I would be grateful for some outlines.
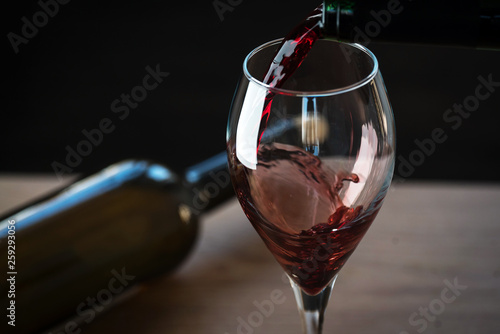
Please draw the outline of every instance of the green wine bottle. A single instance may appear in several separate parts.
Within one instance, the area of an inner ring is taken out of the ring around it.
[[[181,263],[192,247],[197,235],[199,215],[233,195],[227,168],[226,154],[224,153],[188,169],[182,178],[177,176],[169,169],[153,162],[132,160],[113,165],[94,175],[85,178],[69,186],[0,219],[0,257],[5,263],[2,270],[8,276],[2,279],[0,297],[2,310],[7,310],[7,319],[2,320],[16,333],[39,333],[59,325],[62,333],[77,330],[79,323],[67,319],[78,318],[88,323],[104,307],[123,292],[135,285],[159,274],[169,272]]]
[[[428,44],[448,45],[484,49],[500,49],[500,1],[494,0],[420,0],[416,1],[404,0],[326,0],[322,3],[324,8],[323,27],[325,35],[342,41],[366,44],[372,41],[382,42]]]

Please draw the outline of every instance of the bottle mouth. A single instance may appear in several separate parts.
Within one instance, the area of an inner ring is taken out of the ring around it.
[[[321,44],[323,49],[325,45],[336,52],[330,51],[331,55],[327,53],[320,56],[322,50],[317,51],[313,56],[316,45],[314,45],[310,53],[296,73],[292,77],[296,76],[298,72],[302,71],[305,78],[308,70],[303,68],[307,62],[316,67],[316,73],[319,77],[313,82],[306,82],[303,86],[299,86],[300,89],[288,88],[286,82],[283,88],[273,87],[265,83],[259,78],[263,78],[268,66],[271,62],[275,52],[281,43],[282,39],[276,39],[257,47],[248,54],[243,63],[243,72],[248,80],[267,90],[276,94],[301,97],[326,96],[336,95],[346,93],[357,89],[365,85],[373,80],[379,71],[378,61],[374,54],[367,48],[357,43],[345,43],[326,39],[318,40],[315,44]],[[326,81],[326,76],[333,73],[340,68],[344,75],[338,75],[339,79],[334,82]],[[322,69],[315,58],[321,58],[325,63]],[[318,82],[327,82],[322,85],[317,85]],[[331,69],[330,72],[322,70],[326,70]],[[346,76],[345,73],[352,73]],[[325,77],[321,80],[321,76]]]

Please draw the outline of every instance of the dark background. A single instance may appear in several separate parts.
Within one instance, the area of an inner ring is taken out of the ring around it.
[[[244,1],[225,13],[222,22],[211,1],[151,1],[72,1],[59,7],[59,12],[15,53],[7,37],[9,31],[21,35],[24,15],[33,23],[33,15],[42,9],[36,1],[21,1],[2,5],[4,72],[2,79],[4,95],[0,123],[1,129],[0,172],[54,172],[51,164],[55,161],[65,164],[68,145],[74,149],[85,138],[81,131],[95,129],[103,118],[109,118],[116,127],[112,133],[105,134],[101,143],[72,170],[79,173],[95,171],[120,160],[132,157],[148,158],[163,162],[177,171],[225,149],[225,127],[232,96],[241,71],[241,64],[246,54],[255,47],[269,40],[282,37],[312,9],[316,6],[318,1],[274,1],[262,0]],[[398,157],[408,159],[417,147],[414,141],[430,137],[434,128],[442,128],[448,137],[446,142],[437,145],[434,153],[425,157],[425,161],[406,177],[425,179],[499,180],[499,120],[500,86],[456,131],[442,119],[445,111],[474,93],[480,75],[486,78],[491,74],[494,81],[500,81],[500,52],[432,46],[371,44],[367,46],[377,55],[392,103],[397,125]],[[111,103],[123,93],[130,94],[132,88],[141,84],[148,66],[155,67],[171,74],[121,121],[111,110]]]

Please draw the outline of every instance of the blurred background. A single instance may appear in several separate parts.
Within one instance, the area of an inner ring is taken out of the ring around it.
[[[131,157],[150,158],[166,164],[175,170],[180,170],[224,150],[226,119],[245,55],[255,47],[269,40],[282,37],[320,1],[236,1],[217,12],[212,1],[72,1],[52,9],[52,17],[36,16],[40,26],[37,32],[24,27],[30,38],[23,39],[23,16],[33,23],[33,15],[41,10],[41,5],[35,0],[10,2],[2,9],[4,66],[3,83],[4,101],[1,116],[0,172],[35,172],[54,173],[55,161],[78,173],[92,172],[115,162]],[[434,46],[392,45],[371,43],[367,46],[377,54],[393,106],[397,125],[398,149],[398,163],[418,159],[416,140],[430,139],[433,129],[442,128],[448,140],[441,144],[410,172],[399,172],[400,176],[413,179],[467,180],[499,180],[500,163],[496,156],[500,149],[497,126],[499,119],[500,87],[477,106],[467,119],[445,119],[446,111],[475,93],[480,76],[500,82],[499,52]],[[141,97],[143,81],[149,67],[165,73],[158,85]],[[79,145],[93,129],[98,129],[104,119],[107,132],[89,149]],[[72,161],[74,166],[69,166],[66,161],[69,150],[79,148],[88,154]],[[133,93],[142,101],[127,105],[123,97]]]

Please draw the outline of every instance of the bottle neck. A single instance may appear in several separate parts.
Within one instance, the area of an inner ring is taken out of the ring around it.
[[[234,196],[234,192],[231,181],[227,163],[227,152],[222,152],[210,158],[187,169],[184,174],[184,186],[187,191],[185,202],[198,214],[209,210],[221,203]]]
[[[359,43],[366,45],[373,41],[382,42],[447,45],[478,48],[495,49],[500,49],[500,2],[492,0],[443,0],[439,1],[431,0],[406,1],[402,0],[325,0],[323,22],[325,35],[342,41]]]

